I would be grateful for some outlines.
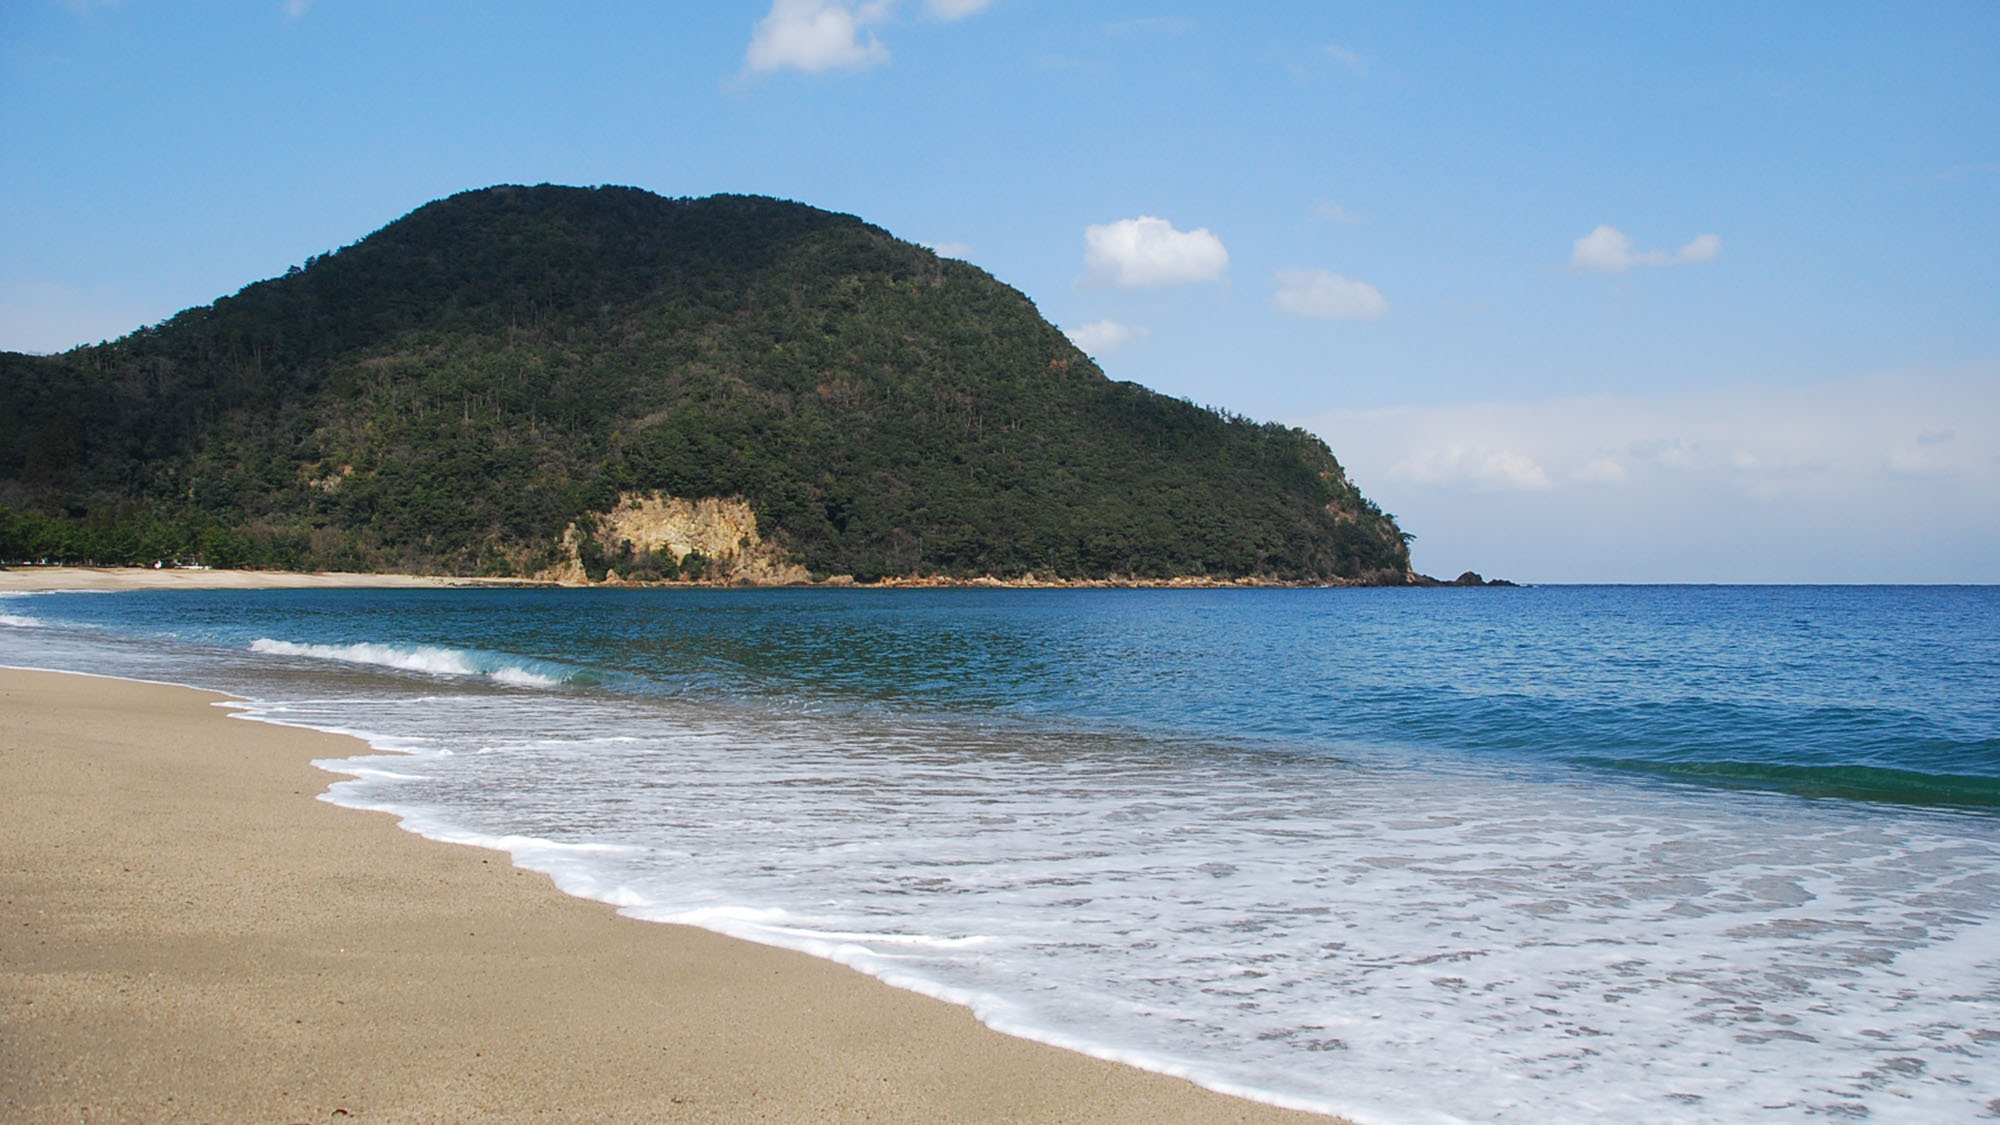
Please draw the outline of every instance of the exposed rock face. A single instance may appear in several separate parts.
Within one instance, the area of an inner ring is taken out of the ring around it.
[[[780,585],[810,582],[808,571],[758,534],[755,511],[741,497],[690,499],[647,493],[623,493],[610,513],[598,518],[593,537],[607,550],[616,552],[628,543],[634,552],[657,552],[676,561],[697,554],[706,561],[705,581],[733,584]],[[579,547],[589,533],[572,523],[563,535],[567,559],[536,577],[568,584],[588,584]],[[621,581],[614,568],[607,576],[608,583]]]

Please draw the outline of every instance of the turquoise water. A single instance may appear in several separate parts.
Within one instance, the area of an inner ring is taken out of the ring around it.
[[[2000,1089],[2000,592],[1992,588],[1560,587],[1511,590],[1020,591],[424,590],[35,595],[0,600],[4,661],[214,686],[253,699],[253,717],[360,733],[407,756],[352,760],[333,800],[395,811],[425,835],[504,847],[566,888],[632,912],[803,949],[971,1006],[992,1025],[1262,1097],[1382,1121],[1858,1117],[1939,1122],[1988,1116]]]

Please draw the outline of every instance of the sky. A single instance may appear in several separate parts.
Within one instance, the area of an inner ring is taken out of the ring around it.
[[[432,199],[497,183],[629,184],[670,196],[755,192],[846,212],[981,267],[1025,294],[1114,378],[1322,436],[1365,492],[1412,533],[1416,568],[1448,578],[1466,569],[1528,582],[2000,582],[2000,3],[1371,4],[864,0],[544,4],[488,0],[0,0],[0,348],[47,353],[118,336],[352,242]]]

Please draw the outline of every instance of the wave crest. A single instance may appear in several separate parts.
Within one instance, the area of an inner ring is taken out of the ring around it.
[[[432,646],[402,646],[365,642],[345,645],[305,644],[260,637],[251,643],[250,650],[261,654],[294,656],[389,668],[442,676],[481,677],[512,686],[533,687],[555,687],[564,679],[519,664],[489,659],[468,651]]]

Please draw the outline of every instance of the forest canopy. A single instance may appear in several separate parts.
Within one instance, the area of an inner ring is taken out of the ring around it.
[[[945,259],[853,217],[759,196],[668,199],[638,189],[543,186],[474,190],[426,205],[358,242],[116,341],[46,357],[0,352],[0,561],[155,562],[500,575],[535,573],[557,559],[566,530],[637,490],[679,497],[740,497],[754,508],[758,531],[817,576],[1254,577],[1287,582],[1406,582],[1406,536],[1353,486],[1325,444],[1303,430],[1253,421],[1110,380],[1021,294],[968,263]]]

